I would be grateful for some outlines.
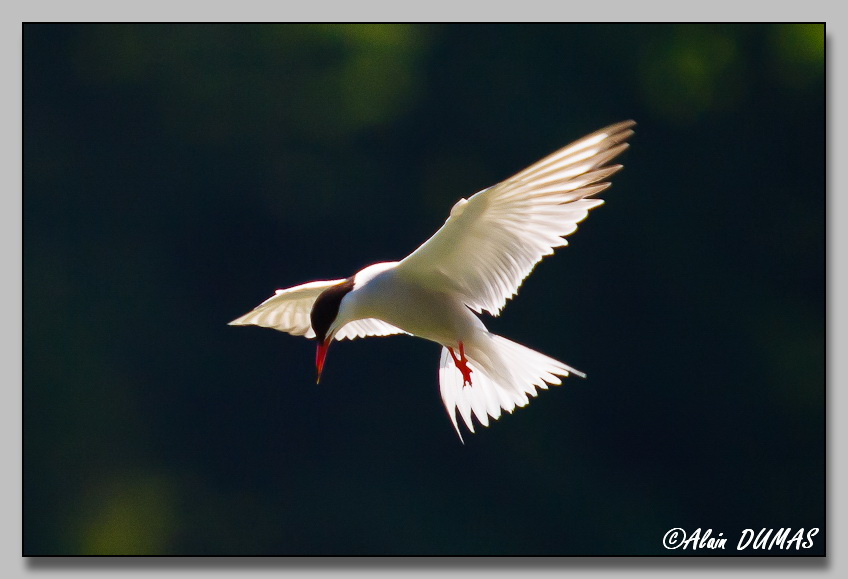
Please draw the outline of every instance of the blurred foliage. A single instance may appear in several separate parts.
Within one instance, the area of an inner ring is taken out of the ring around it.
[[[419,90],[417,68],[427,42],[427,29],[412,25],[278,25],[235,27],[228,25],[105,25],[96,27],[73,47],[72,62],[81,79],[103,86],[145,87],[153,91],[158,111],[177,137],[197,144],[249,139],[262,142],[292,134],[318,142],[337,139],[353,131],[387,125],[409,110]]]
[[[114,480],[100,481],[89,489],[91,495],[83,503],[83,512],[79,513],[82,555],[158,555],[169,554],[170,541],[173,535],[173,517],[174,507],[170,495],[168,479],[142,472],[116,476]]]
[[[743,528],[824,526],[825,120],[824,25],[73,25],[24,25],[24,550],[26,554],[537,554],[662,555],[661,537],[670,527],[711,528],[737,537]],[[437,229],[456,199],[493,184],[582,134],[628,117],[640,123],[606,202],[557,255],[539,266],[501,318],[484,320],[490,328],[588,372],[587,382],[572,380],[459,444],[438,398],[436,346],[404,337],[343,343],[333,348],[321,386],[313,386],[312,343],[264,330],[225,326],[280,287],[350,274],[371,262],[401,258]],[[823,553],[824,531],[810,553]]]
[[[745,99],[749,85],[745,80],[746,68],[752,64],[740,56],[740,37],[727,27],[691,26],[677,25],[670,33],[658,36],[639,59],[642,70],[642,87],[647,104],[659,115],[673,121],[689,124],[696,122],[708,113],[730,109]]]

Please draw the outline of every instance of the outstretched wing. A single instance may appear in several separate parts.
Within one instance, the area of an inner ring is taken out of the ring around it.
[[[229,325],[253,325],[270,328],[298,336],[314,338],[315,334],[311,326],[310,314],[314,302],[323,291],[346,280],[316,281],[285,289],[277,290],[275,295],[263,302],[253,310],[229,323]],[[382,336],[403,333],[407,333],[381,320],[370,318],[347,323],[334,335],[337,340],[369,336]]]
[[[621,169],[622,165],[605,165],[628,147],[626,141],[633,133],[634,121],[624,121],[597,131],[555,152],[510,178],[455,204],[445,224],[426,242],[399,263],[396,271],[431,288],[458,294],[469,308],[479,313],[485,310],[496,316],[508,300],[516,294],[522,282],[542,258],[568,242],[563,238],[574,232],[591,209],[603,203],[600,199],[589,198],[611,185],[605,179]]]
[[[350,322],[344,325],[335,335],[335,340],[352,339],[359,337],[374,336],[383,336],[409,333],[383,321],[373,318],[368,318]]]

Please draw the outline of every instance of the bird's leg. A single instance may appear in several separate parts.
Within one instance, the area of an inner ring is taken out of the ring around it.
[[[454,361],[456,366],[462,374],[464,382],[462,387],[472,384],[471,377],[472,371],[468,365],[468,361],[464,352],[464,345],[460,340],[459,345],[460,356],[458,358],[453,349],[449,347],[447,347]]]

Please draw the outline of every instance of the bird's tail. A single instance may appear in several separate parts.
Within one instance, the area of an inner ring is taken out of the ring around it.
[[[572,374],[585,378],[585,374],[563,363],[500,336],[486,332],[479,332],[472,343],[464,344],[464,351],[470,373],[471,384],[467,384],[463,373],[457,366],[454,356],[459,356],[455,350],[453,355],[446,347],[442,349],[439,374],[441,396],[455,429],[462,440],[456,415],[457,410],[468,428],[473,433],[472,413],[483,426],[488,426],[490,417],[498,420],[503,410],[511,413],[515,408],[524,406],[529,402],[529,398],[537,395],[537,388],[547,389],[549,385],[561,385],[560,377],[566,377]]]

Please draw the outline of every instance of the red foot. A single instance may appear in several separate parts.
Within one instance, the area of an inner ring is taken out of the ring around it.
[[[468,367],[468,361],[464,353],[464,346],[462,342],[459,342],[460,357],[456,356],[452,348],[448,347],[448,349],[454,361],[456,366],[462,374],[464,382],[463,386],[470,385],[472,384],[471,377],[472,370]]]

